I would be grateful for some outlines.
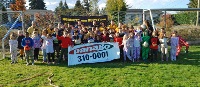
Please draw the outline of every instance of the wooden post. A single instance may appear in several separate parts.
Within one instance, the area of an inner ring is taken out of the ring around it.
[[[198,26],[199,20],[199,11],[197,11],[197,15],[196,26]],[[199,8],[200,6],[199,7],[200,3],[200,0],[198,0],[198,4],[197,8]]]

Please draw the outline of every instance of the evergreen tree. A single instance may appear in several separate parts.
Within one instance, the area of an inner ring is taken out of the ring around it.
[[[188,7],[189,8],[197,8],[198,4],[198,0],[190,0],[189,3],[188,5],[187,3]]]
[[[90,12],[90,5],[89,1],[91,0],[83,0],[85,9],[89,12]]]
[[[59,2],[59,7],[63,7],[63,3],[62,0]]]
[[[63,4],[62,0],[59,2],[59,6],[56,7],[55,10],[57,14],[63,15],[70,14],[69,11],[68,4],[67,6],[66,0]]]
[[[64,8],[66,9],[70,9],[69,8],[67,4],[66,0],[65,0],[64,4]]]
[[[80,0],[77,0],[75,4],[74,10],[75,9],[84,9],[83,5],[82,5]]]
[[[125,2],[125,0],[107,0],[106,5],[106,9],[109,19],[116,21],[118,20],[118,11],[119,13],[119,22],[123,22],[125,19],[126,11],[128,7],[128,6]]]
[[[30,3],[29,4],[30,7],[28,8],[31,9],[44,10],[46,10],[46,5],[45,4],[47,3],[44,3],[44,0],[29,0]]]
[[[12,0],[11,4],[15,4],[16,0]]]
[[[85,10],[83,5],[82,5],[80,0],[77,0],[75,4],[75,6],[73,10],[72,8],[73,14],[74,15],[78,16],[82,15],[86,15],[86,10]]]

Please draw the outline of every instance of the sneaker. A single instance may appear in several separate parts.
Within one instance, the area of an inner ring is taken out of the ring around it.
[[[14,62],[11,62],[12,65]]]
[[[31,64],[34,65],[34,63]]]
[[[30,64],[28,63],[25,65],[28,66]]]

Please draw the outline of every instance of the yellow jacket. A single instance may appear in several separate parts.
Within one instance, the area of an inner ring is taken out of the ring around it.
[[[54,29],[51,30],[50,28],[47,29],[48,33],[49,34],[53,34],[54,33]]]
[[[117,27],[114,23],[113,25],[109,25],[108,28],[111,29],[116,29]]]

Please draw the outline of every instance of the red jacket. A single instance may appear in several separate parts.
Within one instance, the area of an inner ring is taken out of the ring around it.
[[[68,48],[68,46],[72,45],[72,42],[70,38],[69,37],[57,36],[59,35],[56,36],[58,40],[61,40],[61,47],[64,48]]]
[[[102,42],[109,42],[110,40],[108,36],[106,35],[102,35]]]
[[[158,37],[151,37],[150,42],[151,40],[150,48],[153,49],[157,50],[158,48],[159,43],[160,44]],[[156,44],[154,47],[153,44]]]
[[[114,40],[114,42],[118,42],[120,48],[123,48],[122,42],[123,38],[119,37],[115,37]]]

